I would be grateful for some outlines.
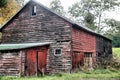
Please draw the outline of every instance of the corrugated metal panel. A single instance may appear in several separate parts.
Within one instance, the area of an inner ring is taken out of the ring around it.
[[[14,44],[1,44],[0,46],[0,50],[8,50],[19,49],[23,49],[33,47],[39,46],[48,45],[54,42],[41,42],[39,43],[28,43]]]

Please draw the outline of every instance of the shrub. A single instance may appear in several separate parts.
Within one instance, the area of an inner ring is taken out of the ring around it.
[[[118,58],[115,54],[113,57],[113,59],[111,56],[107,57],[99,57],[101,58],[99,62],[98,63],[97,68],[101,68],[108,69],[115,71],[116,69],[119,70],[120,70],[120,61],[119,56]]]

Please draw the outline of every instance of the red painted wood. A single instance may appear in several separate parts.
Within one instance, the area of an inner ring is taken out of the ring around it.
[[[26,66],[25,70],[26,76],[34,76],[38,74],[43,72],[44,71],[45,73],[46,69],[46,62],[47,54],[47,50],[46,46],[44,47],[37,47],[32,49],[32,48],[27,50],[26,61]]]
[[[83,66],[83,56],[82,58],[83,55],[81,53],[77,52],[73,52],[73,58],[72,62],[73,64],[73,68],[77,68],[81,66],[82,64]]]
[[[25,66],[26,70],[26,76],[34,76],[37,72],[36,66],[37,60],[36,59],[37,53],[36,55],[36,50],[32,49],[28,49],[27,51],[26,62],[26,68]]]
[[[73,63],[73,67],[76,67],[78,63],[82,62],[80,63],[83,64],[83,60],[84,56],[83,56],[85,52],[92,52],[93,54],[93,62],[97,61],[96,60],[95,56],[96,58],[96,37],[93,35],[83,31],[84,30],[75,29],[77,28],[72,28],[72,49],[73,53],[72,51],[73,55],[72,57]],[[75,54],[74,52],[78,52],[80,54]]]
[[[47,53],[47,49],[45,48],[41,48],[38,52],[38,71],[45,71],[46,69],[46,63]]]

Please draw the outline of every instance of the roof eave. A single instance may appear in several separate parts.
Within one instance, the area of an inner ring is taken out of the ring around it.
[[[0,44],[0,51],[7,50],[17,50],[26,49],[34,47],[37,47],[49,45],[55,42],[40,42],[38,43],[23,43],[19,44],[21,43],[17,44]]]

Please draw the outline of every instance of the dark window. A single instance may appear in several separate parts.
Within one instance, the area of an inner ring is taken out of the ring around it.
[[[104,52],[106,52],[106,48],[104,46]]]
[[[55,51],[54,55],[56,56],[60,56],[61,54],[61,49],[55,49]]]
[[[84,57],[92,57],[92,52],[85,52],[84,55]]]
[[[36,15],[37,9],[36,5],[35,7],[34,5],[32,8],[32,15]]]
[[[10,53],[13,55],[18,55],[19,52],[20,54],[20,50],[2,50],[1,52],[0,50],[0,54],[4,54],[5,52],[5,54]]]

